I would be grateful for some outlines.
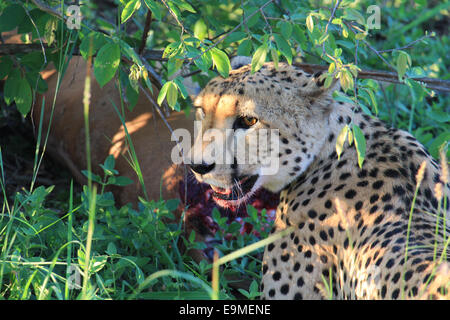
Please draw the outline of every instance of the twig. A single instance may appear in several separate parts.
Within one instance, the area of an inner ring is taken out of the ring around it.
[[[148,10],[145,23],[141,41],[141,44],[138,50],[139,55],[142,55],[142,53],[145,48],[149,30],[150,30],[150,27],[152,19],[152,11],[150,10]]]
[[[422,37],[413,41],[410,43],[402,47],[390,49],[384,50],[378,50],[379,53],[391,52],[397,50],[402,50],[407,49],[411,47],[415,44],[427,38],[430,38],[435,37],[434,31],[433,33],[425,35]]]
[[[47,63],[47,58],[45,52],[44,46],[39,30],[36,25],[34,21],[29,13],[28,9],[22,4],[21,5],[34,27],[38,36],[38,37],[41,47],[44,60],[44,65],[48,64]],[[34,102],[34,99],[33,100]]]
[[[325,28],[325,33],[327,33],[328,29],[329,26],[334,17],[336,11],[341,1],[342,0],[337,0],[335,5],[333,9],[329,19]]]
[[[39,0],[32,0],[32,1],[39,9],[52,15],[60,19],[62,19],[66,22],[67,18],[55,8],[53,8],[44,3],[43,3]]]
[[[328,31],[329,26],[334,17],[336,11],[339,5],[341,0],[337,0],[335,6],[334,6],[329,19],[326,25],[324,34],[326,34]],[[326,54],[325,49],[325,40],[322,44],[322,54]]]
[[[244,6],[243,0],[241,0],[241,6],[240,4],[242,11],[242,15],[243,21],[247,21],[246,20]],[[245,29],[247,34],[250,35],[250,31],[248,25],[244,22],[243,25]]]
[[[371,79],[379,81],[394,83],[403,83],[398,80],[397,73],[375,70],[360,70],[357,77],[364,79]],[[5,55],[9,55],[19,53],[27,53],[35,51],[41,48],[40,44],[0,44],[0,56]],[[429,89],[431,89],[446,92],[450,92],[450,80],[445,80],[426,77],[422,77],[420,78],[415,78],[415,80],[425,83]],[[141,56],[147,60],[158,61],[166,61],[167,59],[162,59],[163,50],[145,50],[143,55]],[[293,63],[296,65],[311,73],[327,70],[329,66],[315,64],[303,63]],[[58,48],[54,47],[50,47],[44,43],[44,48],[57,50]],[[73,55],[80,55],[79,50],[74,50]],[[148,69],[148,63],[143,65]],[[196,70],[191,73],[196,75]]]
[[[158,113],[165,124],[171,133],[171,134],[173,133],[173,129],[172,128],[168,122],[159,106],[154,100],[153,98],[144,87],[140,84],[139,83],[139,87],[141,90],[145,95],[149,101]]]
[[[190,34],[184,26],[179,20],[175,13],[172,10],[167,4],[165,0],[161,0],[161,1],[167,9],[170,14],[171,14],[178,24],[181,27],[182,31],[180,38],[185,32],[189,34]]]
[[[158,113],[161,118],[171,133],[172,136],[173,134],[173,129],[168,122],[161,109],[154,99],[153,98],[144,87],[140,84],[139,85],[139,86],[141,90],[145,95],[154,108]],[[181,146],[180,148],[180,142],[177,138],[176,143],[178,149],[181,153],[183,156],[183,150]],[[183,160],[183,165],[185,165],[184,162]]]
[[[261,14],[265,21],[266,26],[268,29],[271,36],[273,34],[272,27],[271,27],[265,14],[264,13],[263,9],[261,7],[259,10]]]
[[[363,43],[373,52],[392,70],[395,72],[397,72],[396,68],[389,63],[380,53],[380,52],[373,47],[364,39],[363,38]],[[352,24],[348,23],[344,21],[344,24],[355,34],[357,33],[352,29],[358,29],[357,27]]]
[[[357,83],[358,75],[357,73],[354,80],[354,89],[355,101],[357,106],[360,107],[358,100],[358,87]],[[355,53],[355,66],[359,65],[358,64],[358,54],[359,40],[356,40]]]
[[[214,48],[223,41],[230,35],[240,28],[240,27],[256,14],[266,7],[268,5],[274,1],[270,0],[265,3],[257,10],[256,10],[245,19],[231,30],[225,34],[216,42],[211,46],[206,49],[203,53],[199,54],[196,56],[190,61],[189,60],[188,66],[194,61],[201,57],[204,54]]]

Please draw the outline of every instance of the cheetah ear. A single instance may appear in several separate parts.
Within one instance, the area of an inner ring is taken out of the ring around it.
[[[325,87],[325,82],[324,71],[319,71],[310,76],[310,80],[301,84],[299,89],[301,95],[306,96],[318,97],[321,96],[327,96],[327,97],[331,96],[334,91],[340,89],[340,84],[338,79],[334,78],[328,88]]]

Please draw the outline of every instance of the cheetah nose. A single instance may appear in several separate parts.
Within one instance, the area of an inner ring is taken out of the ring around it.
[[[194,172],[202,175],[207,173],[213,170],[215,166],[215,163],[209,164],[210,165],[204,163],[200,164],[191,164],[189,165],[192,171],[194,171]]]

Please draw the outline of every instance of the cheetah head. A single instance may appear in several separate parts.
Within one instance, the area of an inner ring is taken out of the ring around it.
[[[214,191],[213,196],[219,205],[227,207],[241,205],[257,190],[262,187],[274,192],[278,192],[306,170],[324,145],[329,129],[327,125],[328,118],[333,102],[330,94],[337,88],[334,84],[326,90],[318,75],[314,76],[306,73],[299,68],[280,63],[277,69],[272,63],[268,63],[252,75],[249,64],[232,71],[228,78],[217,77],[209,82],[194,101],[196,112],[196,127],[201,127],[202,134],[198,135],[191,151],[191,168],[198,180],[209,184]]]

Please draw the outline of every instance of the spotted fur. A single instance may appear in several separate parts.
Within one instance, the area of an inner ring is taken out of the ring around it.
[[[450,212],[443,213],[434,190],[437,182],[444,186],[443,198],[449,207],[448,176],[443,176],[441,168],[422,145],[408,132],[388,127],[377,119],[364,114],[355,106],[333,100],[331,95],[337,86],[325,89],[318,75],[311,75],[299,68],[282,64],[276,69],[270,62],[252,75],[248,65],[232,72],[228,78],[214,78],[202,91],[195,102],[200,111],[205,128],[231,128],[239,116],[257,117],[259,121],[253,130],[264,128],[277,128],[280,133],[279,171],[277,175],[261,177],[256,187],[262,186],[272,191],[282,190],[273,233],[293,225],[295,229],[289,235],[267,246],[264,254],[262,283],[263,299],[359,299],[450,298],[450,275],[448,257],[442,257],[443,244],[450,235]],[[361,170],[358,165],[355,147],[346,143],[343,152],[338,159],[335,149],[337,135],[345,124],[357,124],[363,132],[367,143],[367,154]],[[221,187],[234,183],[232,177],[258,173],[258,165],[218,165],[211,171],[196,178]],[[417,183],[416,178],[419,167],[424,161],[426,165],[410,221],[410,212]],[[436,225],[436,215],[441,218]]]

